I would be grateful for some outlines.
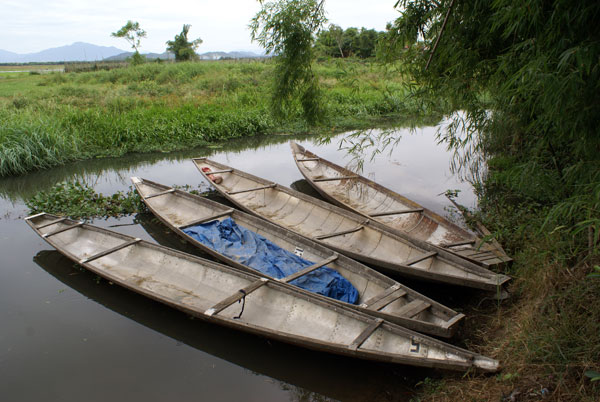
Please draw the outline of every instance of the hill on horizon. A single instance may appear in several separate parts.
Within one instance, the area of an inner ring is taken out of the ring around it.
[[[83,42],[75,42],[74,44],[43,50],[39,52],[24,54],[20,54],[0,49],[0,63],[63,62],[80,62],[124,60],[134,53],[130,52],[114,47],[100,46]],[[264,57],[266,56],[246,51],[238,51],[236,52],[210,52],[199,54],[200,59],[207,60],[216,60],[224,58],[249,58]],[[149,59],[173,59],[173,55],[166,52],[160,54],[156,53],[141,53]]]
[[[82,42],[75,42],[74,44],[43,50],[39,52],[24,54],[20,54],[3,50],[0,50],[0,63],[18,63],[41,62],[99,61],[104,59],[124,52],[124,50],[114,47],[100,46]]]

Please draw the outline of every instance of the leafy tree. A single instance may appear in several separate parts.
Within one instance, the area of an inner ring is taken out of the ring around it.
[[[397,45],[387,59],[401,58],[408,71],[420,84],[421,97],[428,95],[431,100],[447,99],[451,109],[464,111],[463,118],[450,128],[467,127],[466,137],[457,130],[450,130],[444,137],[453,148],[471,150],[462,154],[462,164],[471,166],[483,152],[499,171],[485,181],[487,186],[495,185],[533,204],[548,207],[547,225],[573,228],[573,234],[583,235],[585,228],[600,227],[600,137],[597,130],[600,124],[600,27],[595,18],[600,14],[600,3],[592,0],[573,2],[553,2],[500,0],[489,2],[448,0],[444,1],[403,0],[397,5],[402,14],[391,27],[390,40],[410,45],[407,50]]]
[[[140,64],[145,59],[140,55],[139,50],[141,39],[146,37],[147,35],[146,31],[141,28],[138,22],[134,22],[128,19],[127,23],[116,32],[111,33],[111,37],[121,38],[125,39],[131,46],[135,51],[132,57],[133,64]]]
[[[358,28],[351,27],[345,30],[336,25],[331,24],[328,29],[320,32],[317,37],[316,44],[317,51],[325,55],[332,57],[343,57],[357,56],[361,58],[368,58],[374,56],[379,35],[376,30],[371,29],[361,28],[359,32]]]
[[[166,42],[167,46],[167,51],[173,53],[177,62],[182,61],[187,61],[192,60],[197,58],[195,51],[198,47],[203,41],[199,38],[190,42],[188,39],[188,33],[191,25],[187,24],[183,24],[183,28],[181,33],[175,36],[174,40]]]
[[[266,2],[260,1],[262,8],[251,21],[250,26],[252,39],[258,42],[269,53],[276,55],[276,61],[274,81],[275,87],[271,104],[274,115],[279,118],[286,117],[295,108],[295,102],[299,100],[304,118],[310,124],[315,124],[322,118],[323,110],[321,103],[318,82],[312,69],[314,58],[313,46],[315,42],[315,34],[326,21],[324,14],[323,1],[309,0],[281,0]]]
[[[361,28],[358,38],[356,50],[356,54],[361,58],[368,58],[374,56],[379,35],[374,29],[369,29]]]

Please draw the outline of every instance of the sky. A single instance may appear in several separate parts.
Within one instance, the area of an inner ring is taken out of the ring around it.
[[[250,50],[248,51],[263,52],[259,45],[251,42],[248,24],[260,7],[257,0],[123,0],[119,1],[97,0],[3,0],[0,9],[0,49],[20,54],[31,53],[76,42],[85,42],[103,46],[112,46],[129,51],[129,46],[125,40],[111,37],[110,33],[115,32],[129,20],[137,21],[148,34],[142,41],[140,52],[165,52],[165,42],[181,32],[183,24],[192,24],[188,36],[190,40],[200,37],[203,41],[197,52]],[[395,0],[325,0],[325,8],[329,22],[344,27],[361,27],[384,30],[386,23],[395,19],[398,14],[393,7]]]

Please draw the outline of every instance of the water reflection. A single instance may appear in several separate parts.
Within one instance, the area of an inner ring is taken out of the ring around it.
[[[323,400],[319,395],[344,400],[403,400],[413,384],[435,374],[428,370],[376,364],[302,350],[189,319],[183,314],[105,282],[96,285],[94,275],[74,269],[70,262],[55,252],[39,252],[49,247],[18,218],[27,212],[22,200],[61,181],[77,179],[94,186],[97,191],[108,195],[131,187],[129,176],[138,176],[168,185],[186,185],[203,190],[209,189],[189,158],[205,156],[312,195],[317,193],[303,179],[294,162],[287,142],[292,139],[326,159],[344,166],[352,163],[352,156],[339,149],[346,134],[332,136],[329,143],[320,142],[316,136],[273,136],[242,139],[223,144],[221,148],[201,148],[165,154],[136,154],[122,158],[96,159],[18,177],[0,179],[0,208],[6,209],[0,215],[0,254],[2,258],[0,273],[0,318],[3,324],[0,335],[0,395],[8,395],[10,400],[106,400],[108,396],[119,395],[119,399],[148,400],[194,399],[263,401],[287,399]],[[435,126],[414,130],[401,130],[395,135],[402,138],[392,152],[364,157],[363,174],[441,214],[446,214],[447,200],[436,195],[448,189],[462,189],[460,203],[473,206],[475,198],[469,185],[458,180],[448,169],[451,156],[443,147],[436,146]],[[99,220],[96,224],[195,254],[201,253],[181,240],[148,214],[119,219]],[[439,300],[438,289],[429,285],[419,290]],[[464,300],[452,299],[445,305],[460,306]],[[98,388],[99,381],[110,383],[112,387]],[[40,387],[29,387],[33,381]]]
[[[76,162],[50,169],[34,172],[24,175],[0,178],[0,197],[13,201],[29,198],[39,191],[48,189],[58,182],[65,181],[78,180],[93,186],[97,184],[100,177],[111,176],[118,182],[126,182],[133,173],[158,164],[167,165],[171,162],[177,162],[186,161],[194,157],[202,156],[209,157],[225,152],[234,154],[266,146],[287,143],[291,137],[283,135],[246,137],[225,142],[221,145],[208,147],[199,147],[187,150],[166,153],[130,154],[125,157],[92,159]],[[307,136],[293,136],[297,140],[301,140],[311,137]]]
[[[410,383],[402,383],[399,378],[409,376],[414,379],[416,373],[423,374],[426,370],[374,363],[310,351],[236,331],[188,317],[184,314],[161,304],[117,286],[112,286],[106,281],[97,282],[94,274],[77,269],[71,261],[56,251],[43,250],[35,255],[34,262],[51,275],[79,293],[111,310],[184,344],[252,371],[256,375],[269,377],[275,380],[279,387],[287,392],[290,400],[326,400],[332,398],[339,400],[381,400],[376,393],[391,395],[395,398],[408,397],[412,394]],[[236,380],[231,378],[232,387]],[[102,365],[109,362],[95,362]]]

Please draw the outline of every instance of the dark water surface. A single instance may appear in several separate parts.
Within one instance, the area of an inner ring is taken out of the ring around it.
[[[194,188],[208,188],[189,158],[205,156],[287,186],[310,192],[293,162],[286,135],[232,142],[219,149],[200,149],[168,154],[134,155],[123,158],[93,160],[14,178],[0,179],[0,400],[7,401],[179,401],[202,400],[212,401],[347,400],[351,401],[384,400],[408,400],[416,383],[436,374],[429,370],[373,363],[309,351],[208,324],[114,285],[74,266],[35,234],[22,219],[29,214],[24,199],[63,180],[79,179],[105,194],[128,190],[131,185],[129,176],[137,176],[168,185],[190,185]],[[403,138],[390,154],[383,152],[372,161],[366,159],[362,173],[441,214],[447,215],[448,200],[438,194],[448,189],[461,189],[460,202],[471,207],[475,200],[470,185],[461,182],[449,172],[449,153],[435,143],[435,128],[423,128],[412,134],[400,131],[395,135]],[[94,224],[191,252],[198,253],[147,215],[139,215],[117,219],[96,219]],[[323,157],[345,166],[353,158],[338,148],[343,134],[322,145],[313,137],[294,137],[296,141]]]

